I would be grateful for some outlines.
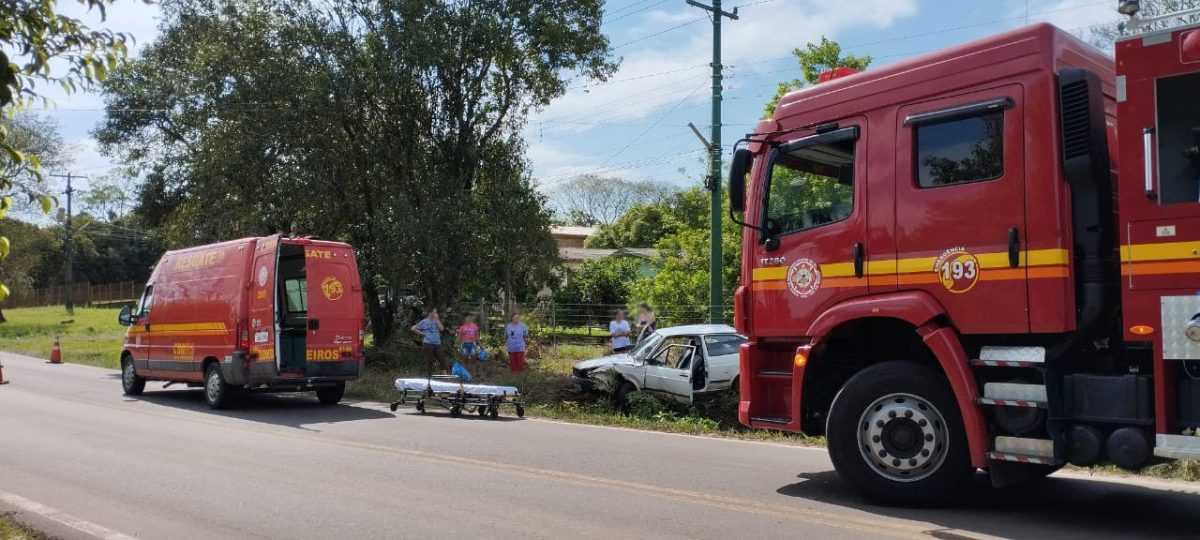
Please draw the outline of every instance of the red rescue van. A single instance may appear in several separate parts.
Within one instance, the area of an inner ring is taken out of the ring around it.
[[[205,400],[211,408],[226,408],[233,392],[240,390],[277,391],[315,391],[322,404],[336,404],[344,394],[345,382],[357,378],[362,371],[365,322],[360,283],[353,249],[345,243],[276,236],[243,239],[167,252],[158,263],[136,307],[125,306],[118,321],[128,327],[121,358],[123,388],[126,395],[139,395],[149,380],[185,383],[191,387],[204,387]]]

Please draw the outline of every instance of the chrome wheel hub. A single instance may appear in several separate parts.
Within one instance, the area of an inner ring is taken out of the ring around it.
[[[921,398],[908,394],[900,393],[883,396],[867,407],[860,419],[858,429],[858,441],[861,454],[877,473],[890,480],[906,482],[920,480],[934,473],[946,458],[949,436],[943,416],[932,404]]]
[[[132,361],[130,361],[125,363],[123,374],[123,381],[128,389],[133,386],[135,382],[136,377],[136,373]]]

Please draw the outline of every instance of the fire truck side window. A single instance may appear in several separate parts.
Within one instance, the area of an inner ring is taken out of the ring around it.
[[[1156,81],[1157,121],[1157,155],[1159,194],[1159,204],[1200,203],[1200,100],[1196,97],[1200,92],[1200,73],[1189,74],[1163,78]]]
[[[1003,111],[992,111],[979,115],[932,123],[915,125],[914,136],[918,185],[923,188],[935,187],[995,179],[1003,176]]]
[[[807,145],[802,140],[782,145],[773,155],[767,183],[767,199],[764,225],[768,235],[775,236],[808,229],[845,220],[850,216],[853,207],[854,191],[854,167],[856,138],[836,137],[832,143]]]

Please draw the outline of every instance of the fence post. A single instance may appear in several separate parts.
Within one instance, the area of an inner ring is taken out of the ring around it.
[[[555,346],[557,346],[557,336],[558,338],[556,315],[556,308],[557,304],[551,301],[550,306],[550,315],[552,343]]]

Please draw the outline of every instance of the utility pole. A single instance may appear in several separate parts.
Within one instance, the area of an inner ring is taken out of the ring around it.
[[[732,12],[722,11],[721,0],[712,0],[712,6],[706,5],[695,0],[687,0],[688,4],[710,12],[713,29],[712,78],[712,117],[710,153],[710,176],[707,184],[711,192],[710,248],[710,322],[715,323],[720,322],[723,317],[722,240],[721,157],[721,118],[722,84],[721,43],[721,23],[724,16],[734,20],[738,19],[736,7]]]
[[[72,294],[74,282],[73,277],[73,245],[72,202],[74,190],[72,183],[72,178],[80,178],[84,179],[88,177],[68,173],[64,175],[49,175],[55,177],[66,178],[67,185],[65,193],[67,200],[66,213],[64,222],[65,230],[64,248],[65,252],[64,281],[64,291],[65,309],[69,315],[74,315],[74,308]]]

